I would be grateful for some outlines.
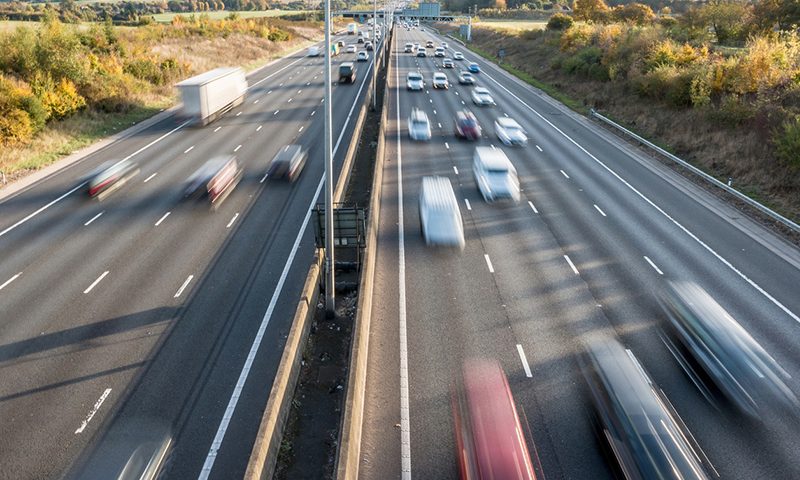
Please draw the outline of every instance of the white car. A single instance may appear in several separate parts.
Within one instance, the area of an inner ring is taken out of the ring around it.
[[[453,58],[455,60],[464,60],[464,57],[462,53],[457,51],[455,53],[454,51]]]
[[[434,245],[452,247],[463,249],[465,244],[463,224],[459,205],[450,181],[447,177],[429,176],[422,178],[422,186],[420,190],[419,205],[420,226],[423,237],[427,245]]]
[[[473,173],[478,189],[485,201],[490,202],[501,199],[509,199],[519,203],[520,195],[520,186],[516,170],[511,162],[502,150],[484,146],[476,147],[473,158]]]
[[[417,49],[416,57],[427,57],[427,52],[425,48],[421,47]]]
[[[495,132],[497,136],[503,144],[513,146],[522,146],[526,145],[528,140],[525,132],[519,123],[513,119],[505,117],[496,118],[495,125]]]
[[[357,61],[368,61],[369,59],[369,54],[365,51],[359,51],[357,55]]]
[[[496,105],[494,100],[489,92],[487,88],[481,87],[475,87],[472,92],[472,98],[473,102],[477,105],[484,106],[488,105],[492,106]]]
[[[316,57],[320,55],[320,48],[316,46],[312,46],[308,48],[308,56],[311,57]]]
[[[414,91],[419,91],[423,90],[424,86],[424,79],[421,73],[412,71],[407,74],[407,89]]]
[[[357,51],[357,46],[354,44],[349,44],[346,49],[346,53],[356,53]]]
[[[449,89],[449,82],[446,75],[440,72],[436,72],[433,76],[432,84],[434,89],[438,88]]]
[[[437,57],[445,57],[445,49],[442,47],[437,47],[434,52],[434,56]]]
[[[462,71],[459,75],[459,79],[458,79],[460,84],[466,84],[471,85],[475,83],[475,81],[474,77],[471,73],[464,71]]]
[[[411,115],[408,120],[408,126],[410,138],[414,140],[423,141],[431,140],[431,129],[429,120],[424,111],[415,108],[412,111]]]
[[[412,43],[406,43],[404,49],[404,53],[413,53],[415,47],[414,46]]]
[[[441,45],[442,48],[447,49],[448,47],[448,46],[447,42],[442,42]]]

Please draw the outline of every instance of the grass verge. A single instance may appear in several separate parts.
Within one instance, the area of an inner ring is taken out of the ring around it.
[[[154,14],[153,17],[156,22],[163,23],[170,23],[174,17],[179,16],[187,17],[191,15],[199,16],[200,15],[206,15],[213,20],[218,20],[226,18],[233,13],[242,18],[276,17],[289,14],[303,14],[311,11],[301,10],[275,10],[253,11],[230,11],[224,10],[222,11],[196,12],[182,12],[178,13],[172,12],[168,13]]]

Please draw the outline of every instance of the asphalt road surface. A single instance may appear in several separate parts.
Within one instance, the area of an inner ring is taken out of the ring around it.
[[[480,357],[499,359],[508,377],[536,470],[540,478],[612,478],[612,474],[590,422],[590,404],[576,360],[581,338],[589,333],[616,336],[634,353],[680,414],[721,478],[775,479],[800,477],[798,430],[790,421],[749,422],[733,412],[713,409],[687,379],[659,338],[658,327],[664,319],[653,295],[669,279],[691,280],[702,286],[748,330],[791,375],[790,388],[800,394],[800,348],[795,340],[800,332],[800,251],[670,170],[456,44],[431,32],[398,28],[392,48],[387,145],[373,308],[360,477],[366,479],[407,478],[454,478],[457,474],[449,389],[465,358]],[[422,175],[441,175],[450,178],[461,206],[467,242],[462,253],[429,248],[421,239],[417,199]],[[521,202],[485,204],[472,177],[472,155],[476,144],[504,150],[520,174]],[[441,59],[402,53],[405,42],[449,41],[448,56],[460,49],[467,58],[453,69],[441,69]],[[457,74],[469,60],[481,64],[476,83],[489,89],[498,105],[488,108],[471,105],[471,87],[458,85]],[[505,116],[516,119],[528,133],[528,146],[504,147],[494,134],[494,119]],[[467,108],[474,112],[483,128],[483,138],[476,142],[457,140],[453,133],[455,112]],[[414,107],[424,110],[432,122],[433,138],[426,142],[414,142],[408,136],[406,120]],[[422,92],[406,90],[406,73],[418,69],[425,76],[426,88]],[[447,74],[451,88],[434,90],[430,79],[437,70]]]
[[[116,142],[0,203],[0,419],[0,478],[115,478],[126,464],[130,467],[166,452],[162,478],[242,478],[314,248],[314,230],[308,215],[323,184],[323,57],[309,58],[304,51],[287,57],[251,75],[245,103],[204,128],[186,126],[184,119],[172,116],[122,141]],[[244,179],[217,211],[182,199],[184,181],[210,157],[235,154],[244,169]],[[333,86],[335,167],[337,174],[352,135],[356,116],[369,88],[372,61],[359,63],[356,83]],[[138,162],[140,173],[104,201],[91,200],[85,193],[85,176],[104,162],[123,158]],[[268,163],[282,146],[297,142],[310,151],[306,167],[295,184],[265,178]],[[333,58],[332,75],[338,80],[338,64],[357,55],[343,54]]]

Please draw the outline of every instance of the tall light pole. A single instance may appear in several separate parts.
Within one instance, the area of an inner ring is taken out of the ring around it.
[[[333,176],[332,153],[332,98],[331,85],[332,81],[331,74],[331,45],[330,32],[331,28],[330,7],[331,0],[325,0],[324,5],[325,52],[324,57],[324,115],[325,119],[324,125],[325,187],[325,267],[326,281],[325,285],[326,299],[326,312],[332,315],[335,311],[334,245],[333,238],[333,212]]]
[[[378,63],[374,57],[373,59],[372,89],[372,110],[374,111],[376,108],[376,94],[377,86],[376,82]],[[376,34],[378,30],[377,28],[378,24],[377,19],[377,0],[373,0],[373,16],[372,27],[373,33],[372,37],[376,48],[373,50],[376,55],[378,53],[377,42]]]

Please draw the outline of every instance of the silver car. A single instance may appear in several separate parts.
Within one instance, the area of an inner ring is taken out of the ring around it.
[[[496,105],[494,100],[487,88],[481,87],[475,87],[472,92],[472,98],[473,102],[477,105],[486,106],[492,106]]]
[[[495,125],[495,132],[500,141],[505,145],[514,146],[523,146],[527,144],[528,139],[524,130],[515,120],[505,117],[496,118]]]
[[[431,129],[429,120],[424,111],[415,108],[412,112],[408,120],[408,126],[410,138],[419,141],[426,141],[431,139]]]
[[[421,73],[417,72],[409,72],[407,75],[407,88],[410,90],[415,90],[419,91],[423,90],[424,86],[424,79]]]
[[[434,89],[438,88],[449,89],[449,82],[446,75],[440,72],[436,72],[438,73],[434,73],[433,78],[432,84]]]

